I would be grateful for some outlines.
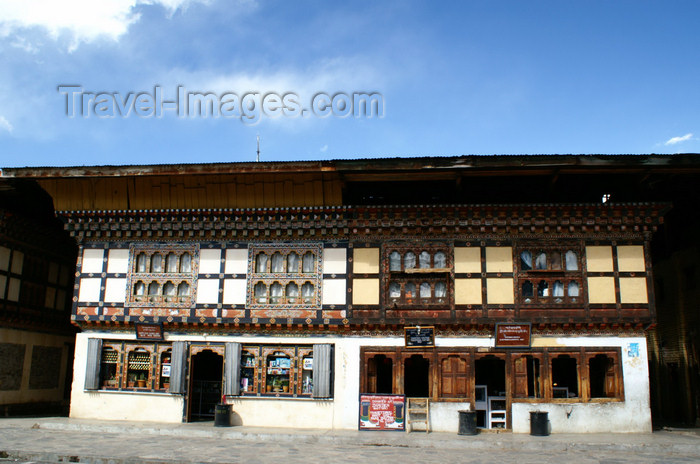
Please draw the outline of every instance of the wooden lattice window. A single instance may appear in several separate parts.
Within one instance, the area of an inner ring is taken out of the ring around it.
[[[131,251],[131,263],[128,276],[129,284],[129,293],[126,302],[133,306],[158,306],[162,305],[177,306],[189,306],[192,302],[196,268],[195,263],[196,247],[187,245],[163,246],[147,246],[133,245]]]
[[[518,300],[523,305],[582,305],[584,300],[581,259],[582,251],[580,244],[573,244],[560,246],[528,244],[521,244],[517,249]]]
[[[388,306],[399,307],[434,307],[447,306],[452,300],[452,253],[448,246],[441,244],[431,244],[423,246],[408,246],[404,244],[389,244],[384,247],[383,256],[383,264],[385,288],[385,300]]]

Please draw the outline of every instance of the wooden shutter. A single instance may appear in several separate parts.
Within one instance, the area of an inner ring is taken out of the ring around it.
[[[173,342],[171,366],[171,372],[169,392],[176,394],[185,394],[185,389],[186,357],[187,353],[186,346],[186,342],[181,341]]]
[[[606,397],[613,398],[617,396],[618,392],[617,371],[616,364],[613,358],[607,356],[606,360],[605,383],[605,393]]]
[[[440,363],[441,383],[441,397],[458,398],[467,396],[467,361],[458,356],[454,355],[443,358]]]
[[[522,356],[515,359],[513,363],[514,371],[514,397],[519,398],[528,398],[528,383],[527,360],[527,356]]]
[[[101,363],[102,339],[90,338],[88,341],[88,347],[86,372],[85,383],[85,390],[98,390],[100,386],[100,371]]]
[[[240,371],[241,349],[240,343],[230,342],[225,344],[224,378],[224,395],[231,396],[236,396],[240,394]]]
[[[332,374],[331,362],[332,354],[332,345],[328,344],[315,344],[313,347],[313,391],[312,396],[315,398],[328,398],[332,397],[332,390],[331,386]]]

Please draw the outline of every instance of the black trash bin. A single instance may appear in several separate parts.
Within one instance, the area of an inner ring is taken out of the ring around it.
[[[534,436],[547,436],[550,434],[549,429],[548,412],[540,411],[530,411],[530,417],[531,429],[530,434]]]
[[[477,418],[476,411],[463,410],[459,410],[459,424],[458,435],[477,435]]]
[[[228,404],[220,404],[215,405],[215,411],[214,426],[219,427],[226,427],[231,426],[231,406]]]

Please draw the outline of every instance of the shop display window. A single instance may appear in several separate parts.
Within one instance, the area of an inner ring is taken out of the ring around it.
[[[144,348],[139,347],[128,352],[127,357],[126,379],[127,383],[127,388],[147,388],[149,384],[152,365],[151,353]]]
[[[119,350],[111,346],[104,346],[102,350],[100,375],[101,379],[100,385],[104,388],[119,388],[120,361]]]
[[[171,348],[165,348],[160,354],[160,362],[158,372],[158,390],[168,390],[170,383],[171,372],[172,350]]]
[[[313,393],[314,382],[313,375],[313,346],[267,346],[263,345],[255,346],[246,345],[241,348],[240,369],[240,392],[241,396],[310,397]]]

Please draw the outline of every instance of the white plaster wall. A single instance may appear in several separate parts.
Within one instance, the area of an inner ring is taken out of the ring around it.
[[[79,292],[78,301],[83,302],[94,302],[99,301],[100,297],[100,290],[102,279],[100,278],[81,278],[80,281],[80,288]]]
[[[197,304],[217,304],[219,301],[219,279],[198,279],[197,285],[197,293],[196,300]]]
[[[225,274],[247,274],[248,254],[248,249],[227,249],[225,257]]]
[[[200,249],[199,274],[219,274],[221,271],[221,250],[217,249]]]
[[[548,411],[552,433],[629,433],[652,432],[651,419],[647,349],[645,337],[575,337],[569,338],[537,337],[532,346],[556,346],[621,347],[625,402],[552,404],[512,403],[513,433],[530,433],[530,411]],[[630,356],[630,344],[638,343],[638,356]]]
[[[326,305],[331,304],[342,305],[346,304],[346,297],[347,291],[345,279],[323,279],[322,304]]]
[[[343,248],[335,249],[337,248],[326,248],[323,252],[323,270],[324,274],[345,274],[347,271],[347,250]]]
[[[76,338],[75,357],[71,398],[70,417],[89,419],[118,420],[147,421],[171,423],[178,423],[182,422],[184,407],[183,397],[175,395],[156,393],[111,392],[101,391],[84,391],[87,354],[87,340],[91,337],[107,337],[103,334],[79,333]],[[120,334],[119,341],[136,337]]]
[[[246,279],[224,279],[223,298],[223,304],[245,304],[246,300]]]
[[[126,284],[127,280],[124,278],[107,278],[105,284],[105,292],[104,301],[108,303],[114,302],[117,303],[124,303],[126,300]]]

